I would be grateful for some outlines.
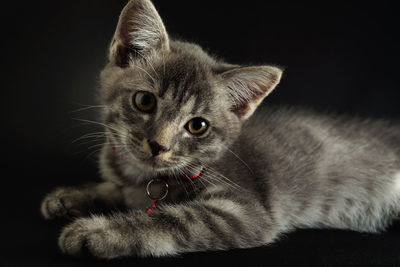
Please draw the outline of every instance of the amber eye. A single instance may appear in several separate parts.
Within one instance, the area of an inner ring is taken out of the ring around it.
[[[134,95],[133,100],[134,105],[141,111],[143,112],[150,113],[153,111],[156,105],[156,100],[153,94],[143,91],[139,91]]]
[[[193,118],[187,123],[185,127],[191,134],[196,135],[201,135],[206,132],[206,131],[208,127],[208,123],[202,118]]]

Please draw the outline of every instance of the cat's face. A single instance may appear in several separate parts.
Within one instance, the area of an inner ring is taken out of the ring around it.
[[[151,61],[142,62],[128,68],[110,67],[103,71],[103,80],[107,80],[104,86],[105,95],[103,99],[108,108],[105,109],[104,120],[109,127],[111,142],[116,144],[134,164],[143,169],[163,170],[191,164],[207,163],[217,159],[239,134],[241,122],[238,116],[230,110],[231,106],[230,98],[222,84],[220,79],[210,65],[189,53],[171,51],[162,57],[154,56]],[[192,49],[200,49],[194,45]],[[173,45],[180,46],[179,42]]]
[[[260,102],[279,82],[281,72],[278,68],[266,66],[260,67],[240,67],[217,62],[204,53],[198,46],[186,43],[170,41],[160,18],[149,0],[136,0],[128,3],[122,13],[110,50],[110,61],[101,76],[102,83],[101,100],[106,107],[103,116],[109,135],[109,142],[117,147],[132,164],[146,172],[161,172],[192,165],[205,164],[217,160],[239,135],[242,123],[250,116]]]

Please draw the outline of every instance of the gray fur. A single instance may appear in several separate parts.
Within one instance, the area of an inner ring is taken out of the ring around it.
[[[257,107],[279,82],[282,70],[271,66],[244,67],[227,64],[211,58],[198,45],[170,40],[158,15],[149,0],[132,0],[124,9],[110,48],[109,63],[102,72],[99,99],[104,108],[101,116],[107,138],[100,156],[100,172],[105,182],[78,188],[60,188],[49,194],[42,203],[42,214],[48,219],[70,215],[82,215],[64,229],[58,241],[61,251],[77,256],[85,245],[94,256],[107,259],[125,256],[163,256],[196,251],[254,247],[271,243],[281,234],[297,228],[329,227],[367,232],[377,232],[385,229],[400,210],[400,127],[394,123],[323,115],[303,110],[268,108],[251,116]],[[170,187],[169,194],[150,215],[144,212],[153,202],[145,195],[146,182],[161,176],[166,177]],[[153,93],[158,103],[151,114],[140,112],[132,102],[132,96],[139,90]],[[96,198],[106,202],[109,206],[126,205],[128,212],[116,212],[112,215],[86,215]],[[193,136],[185,128],[186,123],[197,116],[208,120],[209,128],[202,136]],[[189,180],[184,174],[190,167],[200,165],[204,168],[200,178]],[[154,158],[149,148],[149,139],[169,149]]]

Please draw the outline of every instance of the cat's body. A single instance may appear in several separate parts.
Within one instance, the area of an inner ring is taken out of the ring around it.
[[[111,216],[95,216],[80,218],[65,228],[59,240],[60,247],[65,253],[78,254],[85,245],[93,255],[105,258],[135,255],[150,255],[161,256],[193,251],[251,247],[268,244],[281,234],[296,228],[327,227],[373,232],[383,230],[400,211],[400,125],[388,122],[338,118],[295,109],[281,109],[267,108],[250,117],[263,98],[270,93],[279,81],[282,72],[274,66],[241,67],[218,62],[207,55],[198,46],[169,40],[161,21],[151,3],[146,0],[136,0],[129,3],[122,13],[110,50],[110,62],[102,73],[102,86],[100,100],[103,106],[102,120],[106,129],[106,143],[101,154],[100,163],[101,173],[106,182],[80,188],[61,188],[48,195],[42,205],[42,212],[46,218],[69,215],[83,215],[95,200],[101,200],[111,206],[124,205],[129,211],[115,213]],[[164,180],[157,185],[162,192],[168,182],[168,194],[149,213],[145,211],[155,202],[147,196],[146,187],[149,182],[160,177]],[[187,172],[197,168],[201,169],[199,176],[191,179]]]
[[[313,112],[296,109],[278,108],[265,108],[262,112],[258,112],[244,125],[246,129],[218,161],[208,164],[211,168],[232,181],[232,186],[222,187],[231,195],[244,191],[250,194],[267,209],[271,211],[281,230],[303,227],[330,227],[374,232],[382,230],[390,223],[390,219],[400,211],[400,149],[395,150],[400,142],[400,127],[395,127],[389,122],[344,118],[340,116],[318,115]],[[144,209],[152,204],[146,196],[143,184],[124,186],[125,202],[133,208]],[[167,201],[184,201],[187,191],[206,189],[200,181],[188,182],[185,176],[179,177],[185,183],[184,188],[172,177],[175,187],[171,189],[179,191],[176,197]],[[114,159],[120,162],[122,170],[126,163],[107,146],[104,153],[113,154]],[[130,177],[127,170],[126,180]]]

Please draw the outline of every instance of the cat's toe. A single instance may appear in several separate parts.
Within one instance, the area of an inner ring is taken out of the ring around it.
[[[64,229],[59,237],[58,244],[62,252],[68,254],[73,255],[77,255],[81,254],[83,246],[88,243],[87,242],[88,230],[85,226],[84,220],[83,222],[82,219],[79,219],[74,222],[66,227]]]
[[[75,217],[82,216],[84,208],[83,209],[84,203],[83,198],[79,192],[75,192],[67,189],[61,188],[63,189],[58,189],[46,196],[42,202],[41,207],[41,213],[45,219],[52,219],[60,217]]]
[[[41,206],[41,212],[44,218],[47,219],[53,219],[57,217],[62,217],[67,215],[68,214],[68,210],[65,206],[65,201],[59,198],[49,196],[44,199]]]
[[[61,251],[67,254],[75,256],[82,256],[87,253],[98,258],[110,259],[128,255],[131,253],[129,247],[125,242],[119,231],[110,227],[110,224],[106,217],[100,216],[95,216],[88,218],[81,218],[76,220],[65,228],[59,238],[58,243]]]

